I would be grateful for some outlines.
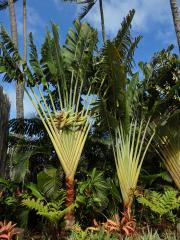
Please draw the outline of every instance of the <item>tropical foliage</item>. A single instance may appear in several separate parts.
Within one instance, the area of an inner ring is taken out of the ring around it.
[[[167,190],[162,194],[154,191],[150,192],[147,193],[147,196],[142,196],[138,197],[138,202],[148,207],[154,212],[160,215],[160,217],[166,217],[171,221],[175,222],[176,217],[174,215],[172,210],[177,209],[179,209],[180,203],[180,198],[176,195],[178,195],[178,192],[174,190]]]
[[[24,239],[81,239],[85,240],[96,239],[175,239],[174,231],[175,225],[179,220],[179,191],[180,185],[179,152],[179,56],[173,53],[173,45],[154,54],[152,60],[148,63],[141,62],[135,67],[134,55],[142,36],[132,37],[131,25],[136,10],[131,10],[124,19],[116,36],[111,39],[107,39],[105,32],[102,0],[99,0],[104,44],[98,44],[98,32],[88,24],[80,21],[98,1],[73,1],[85,5],[81,16],[68,31],[64,45],[60,44],[59,30],[57,24],[51,23],[51,31],[47,30],[45,37],[40,49],[36,46],[32,32],[29,36],[29,54],[28,61],[21,56],[5,29],[1,27],[0,38],[0,72],[3,80],[10,83],[14,81],[20,83],[38,114],[22,121],[15,119],[9,120],[9,130],[8,145],[3,141],[5,153],[7,152],[7,159],[0,161],[0,167],[7,177],[0,179],[0,238],[12,239],[19,233],[15,227],[15,223],[24,229]],[[8,1],[0,1],[0,8],[8,7]],[[165,229],[169,230],[170,234],[163,235]],[[3,118],[0,125],[3,130],[2,122],[8,120]]]

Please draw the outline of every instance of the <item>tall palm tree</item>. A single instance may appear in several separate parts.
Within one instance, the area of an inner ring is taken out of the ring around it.
[[[9,9],[10,24],[12,39],[16,48],[18,49],[18,40],[17,27],[15,11],[14,7],[14,3],[18,1],[16,0],[3,0],[1,1],[0,2],[0,10],[2,10],[6,8],[7,6]],[[22,85],[23,84],[17,81],[16,86],[16,118],[19,119],[23,119],[24,117],[24,106],[23,106],[24,90]]]
[[[24,90],[22,85],[23,84],[17,81],[16,84],[16,118],[19,119],[23,119],[24,117],[24,108],[23,106]],[[16,48],[18,49],[18,43],[17,26],[15,13],[14,6],[14,1],[12,0],[8,0],[9,9],[10,23],[11,29],[12,39]]]
[[[102,36],[104,44],[105,44],[106,40],[106,35],[105,28],[104,17],[103,4],[103,0],[64,0],[65,1],[76,2],[78,4],[82,4],[84,5],[81,13],[79,16],[79,18],[80,20],[85,17],[88,13],[93,7],[97,2],[98,1],[99,1],[99,7],[101,19]]]
[[[177,38],[179,49],[180,52],[180,15],[179,13],[177,0],[170,0],[170,4],[173,18],[174,25]]]

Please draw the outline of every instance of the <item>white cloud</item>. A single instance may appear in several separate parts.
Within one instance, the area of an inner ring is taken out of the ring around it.
[[[147,32],[151,31],[156,28],[157,24],[163,26],[168,26],[172,24],[172,19],[170,9],[169,0],[104,0],[104,10],[106,29],[108,35],[113,36],[116,34],[124,17],[126,16],[130,9],[134,9],[137,11],[133,20],[133,29],[137,32]],[[89,21],[96,27],[100,30],[100,21],[99,6],[97,3],[95,8],[88,14],[87,19]]]
[[[174,29],[170,28],[172,29],[169,28],[167,29],[160,29],[157,33],[157,39],[161,40],[162,42],[163,43],[167,45],[172,44],[176,47],[178,47],[177,44],[177,42]]]
[[[39,14],[36,9],[31,6],[28,5],[27,8],[27,32],[33,32],[34,34],[37,33],[39,27],[43,27],[44,29],[45,24]],[[22,37],[23,35],[23,7],[21,6],[17,8],[17,24],[18,32]]]
[[[60,7],[62,5],[62,1],[60,0],[53,0],[57,7]]]

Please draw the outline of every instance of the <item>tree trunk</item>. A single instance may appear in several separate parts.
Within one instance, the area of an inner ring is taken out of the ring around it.
[[[173,18],[174,25],[177,38],[179,49],[180,52],[180,13],[179,15],[177,0],[170,0],[171,9]]]
[[[71,206],[74,202],[74,179],[68,178],[67,176],[66,181],[66,207],[67,207]],[[71,210],[67,213],[66,213],[65,217],[65,221],[66,225],[65,228],[67,229],[71,229],[74,224],[74,212],[75,211]]]
[[[8,143],[8,121],[9,117],[10,105],[8,98],[3,92],[3,88],[1,86],[0,89],[0,177],[5,177],[6,169],[5,170],[6,164],[6,159]]]
[[[23,84],[17,82],[16,85],[16,118],[19,119],[23,119],[24,117],[24,110],[23,105],[24,91]],[[14,4],[13,0],[8,0],[9,9],[10,23],[11,29],[12,39],[14,43],[16,48],[18,48],[18,43],[17,28],[16,19],[15,15]],[[18,79],[15,80],[18,81]]]
[[[106,43],[106,38],[105,27],[104,18],[103,7],[102,0],[99,0],[99,5],[101,18],[101,22],[102,32],[102,36],[104,44]]]
[[[24,20],[23,28],[24,42],[24,60],[26,63],[27,59],[27,20],[26,5],[26,0],[23,0],[23,22]]]

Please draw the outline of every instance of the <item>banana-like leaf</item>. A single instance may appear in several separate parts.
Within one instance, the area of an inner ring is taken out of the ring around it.
[[[52,198],[52,199],[57,197],[59,196],[59,192],[61,185],[61,180],[59,174],[58,169],[54,168],[53,166],[49,166],[48,168],[43,171],[39,172],[37,176],[37,181],[38,189],[39,189],[48,197]]]
[[[117,35],[114,39],[114,41],[115,45],[118,50],[121,57],[121,62],[123,62],[126,66],[126,68],[127,72],[132,73],[132,68],[134,64],[133,55],[134,57],[134,52],[138,45],[138,44],[142,37],[140,36],[139,36],[134,39],[133,38],[131,35],[131,25],[135,12],[135,10],[133,9],[131,10],[130,10],[128,14],[124,19],[121,25],[121,27]]]
[[[73,70],[77,74],[85,76],[91,65],[88,63],[92,62],[92,53],[94,50],[96,46],[97,42],[97,33],[89,24],[85,23],[82,24],[78,19],[74,23],[74,28],[69,30],[66,39],[66,43],[63,49],[63,55],[68,69]]]

